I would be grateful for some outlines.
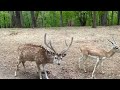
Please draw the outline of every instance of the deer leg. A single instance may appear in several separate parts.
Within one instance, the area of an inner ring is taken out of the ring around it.
[[[85,56],[84,54],[82,58],[80,58],[79,63],[79,69],[80,67],[80,62],[83,61],[82,65],[85,73],[86,71],[87,73],[85,66],[85,62],[87,58],[86,54]]]
[[[101,58],[99,64],[100,62],[100,69],[102,74],[104,74],[103,69],[103,62]]]
[[[22,64],[24,68],[24,69],[26,73],[25,61],[22,61]]]
[[[43,70],[45,74],[46,79],[49,79],[47,73],[46,69],[45,68],[45,64],[42,64],[43,68]]]
[[[98,65],[100,60],[99,59],[98,57],[97,60],[97,61],[94,67],[92,74],[92,78],[94,78],[94,74],[96,69]]]
[[[14,76],[16,77],[17,75],[17,71],[19,70],[19,66],[21,62],[22,61],[19,61],[16,68]]]
[[[101,70],[104,75],[105,72],[103,70],[103,61],[101,64]]]
[[[82,60],[83,62],[82,58],[83,60],[83,55],[80,59],[79,57],[78,65],[79,63],[79,67],[80,69],[80,64]]]
[[[39,78],[42,79],[41,69],[39,64],[37,64],[38,74],[39,74]]]

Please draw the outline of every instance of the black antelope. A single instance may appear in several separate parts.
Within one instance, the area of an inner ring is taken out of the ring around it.
[[[104,73],[102,69],[103,61],[104,60],[107,58],[113,57],[112,56],[116,53],[120,53],[120,48],[116,43],[114,39],[113,38],[114,44],[112,41],[108,40],[108,41],[112,43],[112,47],[113,46],[111,50],[107,51],[103,49],[97,48],[93,46],[84,46],[80,47],[81,52],[82,54],[82,58],[80,58],[79,63],[79,69],[80,67],[80,62],[83,61],[82,65],[83,65],[84,70],[86,73],[85,65],[84,64],[86,60],[89,56],[97,59],[97,61],[94,67],[92,74],[92,78],[94,78],[94,73],[98,65],[101,65],[101,69],[102,73]]]

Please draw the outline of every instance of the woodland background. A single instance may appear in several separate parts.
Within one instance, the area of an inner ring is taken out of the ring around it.
[[[94,29],[97,26],[106,26],[119,25],[120,23],[120,11],[0,11],[0,28],[34,28],[51,27],[58,27],[75,26],[92,26]]]

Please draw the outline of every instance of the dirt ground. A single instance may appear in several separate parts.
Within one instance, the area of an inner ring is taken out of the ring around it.
[[[64,40],[67,40],[67,43],[70,43],[71,37],[75,37],[72,45],[68,51],[66,57],[64,57],[60,65],[46,64],[46,69],[50,72],[48,75],[50,79],[90,79],[93,68],[96,62],[96,59],[89,58],[86,62],[86,65],[87,73],[84,72],[82,66],[80,69],[78,66],[78,61],[82,54],[81,53],[79,49],[81,45],[89,45],[96,46],[100,48],[104,48],[105,50],[109,51],[112,47],[111,43],[106,40],[108,39],[112,40],[112,36],[114,37],[118,45],[120,45],[120,26],[108,26],[106,27],[98,27],[94,29],[95,28],[87,27],[74,27],[54,28],[48,28],[28,29],[30,28],[24,29],[17,29],[19,28],[12,29],[14,28],[8,29],[0,29],[0,79],[39,79],[37,72],[37,68],[35,62],[27,62],[25,63],[27,72],[24,72],[24,69],[22,65],[20,65],[20,69],[17,77],[14,77],[14,74],[18,60],[17,50],[18,46],[27,43],[32,43],[38,45],[42,45],[46,48],[44,44],[44,34],[47,33],[47,39],[52,41],[52,45],[53,45],[57,52],[61,52],[66,46],[65,45]],[[103,61],[103,71],[106,73],[101,75],[99,67],[97,69],[95,73],[96,78],[99,79],[120,79],[120,54],[116,53],[114,56],[108,59]]]

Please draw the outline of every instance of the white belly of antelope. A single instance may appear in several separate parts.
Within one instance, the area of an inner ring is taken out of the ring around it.
[[[90,57],[96,59],[100,57],[97,56],[87,55]],[[102,59],[106,59],[106,57],[102,57]]]

